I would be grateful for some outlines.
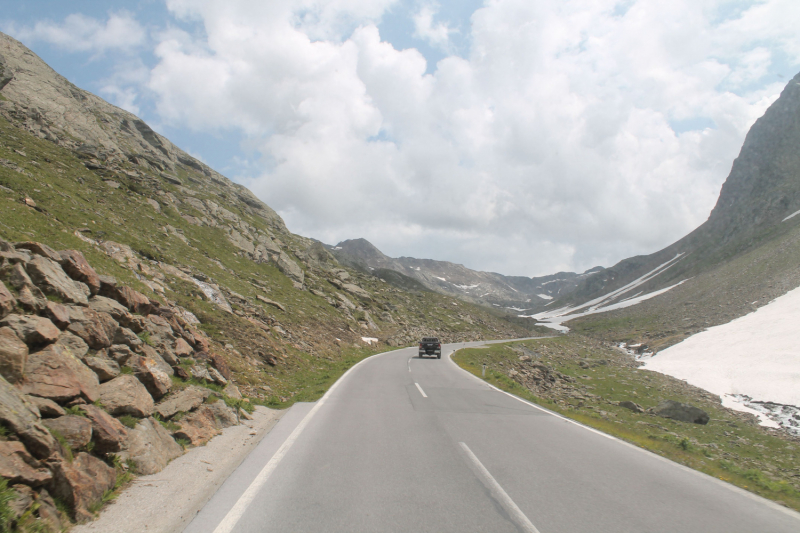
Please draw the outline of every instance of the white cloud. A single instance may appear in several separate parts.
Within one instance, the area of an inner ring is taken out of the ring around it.
[[[38,22],[32,26],[17,26],[12,24],[4,27],[4,31],[22,41],[29,43],[41,41],[61,47],[68,51],[75,52],[88,52],[99,53],[112,49],[131,49],[144,43],[146,39],[146,32],[136,20],[127,12],[122,11],[118,13],[111,13],[105,21],[79,14],[72,14],[66,17],[63,22],[43,21]]]
[[[180,17],[203,22],[204,40],[176,30],[162,36],[156,49],[158,61],[147,86],[156,96],[161,119],[175,126],[218,132],[233,128],[242,131],[263,155],[263,172],[239,178],[286,218],[291,230],[328,241],[364,236],[391,255],[429,256],[511,274],[538,274],[610,264],[630,255],[652,252],[684,235],[707,217],[749,127],[777,96],[781,85],[764,82],[770,55],[780,52],[800,64],[795,28],[800,24],[800,4],[779,0],[762,1],[726,19],[733,3],[725,0],[636,1],[618,12],[616,1],[578,0],[560,2],[494,1],[473,14],[471,33],[472,50],[467,58],[446,57],[430,75],[424,57],[414,49],[399,51],[380,39],[376,24],[390,4],[364,0],[263,2],[252,0],[207,1],[169,0],[168,7]],[[716,127],[675,133],[670,121],[700,118],[711,120]],[[430,13],[417,24],[417,31],[430,39],[445,39]]]
[[[432,46],[439,48],[447,52],[452,52],[452,44],[449,36],[457,31],[444,22],[433,23],[434,16],[437,14],[437,6],[429,4],[422,6],[418,12],[412,18],[414,23],[415,31],[414,36],[426,41]]]

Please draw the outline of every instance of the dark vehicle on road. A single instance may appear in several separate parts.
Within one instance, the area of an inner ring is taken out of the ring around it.
[[[425,337],[420,341],[419,346],[419,357],[421,358],[425,355],[434,355],[440,359],[441,357],[441,344],[438,338],[432,337]]]

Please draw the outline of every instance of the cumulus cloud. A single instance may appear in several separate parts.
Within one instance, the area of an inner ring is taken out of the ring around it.
[[[433,5],[423,5],[417,13],[412,17],[413,19],[415,30],[414,36],[428,42],[431,46],[439,48],[446,52],[452,52],[452,44],[449,36],[457,31],[444,22],[440,22],[434,23],[434,18],[437,13],[437,6]]]
[[[79,14],[72,14],[66,17],[63,22],[41,21],[31,26],[18,26],[11,24],[4,27],[4,31],[25,42],[30,43],[40,41],[61,47],[67,51],[100,53],[113,49],[127,50],[143,44],[146,39],[146,32],[138,22],[128,12],[122,11],[118,13],[111,13],[105,21]]]
[[[236,177],[284,216],[291,230],[329,242],[363,236],[391,255],[411,255],[461,262],[470,267],[524,275],[608,265],[630,255],[652,252],[686,234],[708,216],[748,128],[777,96],[782,87],[765,79],[771,54],[779,53],[800,65],[796,35],[800,4],[784,0],[768,0],[734,11],[742,3],[719,0],[633,1],[621,8],[615,0],[574,0],[561,2],[495,1],[472,14],[470,54],[445,57],[429,75],[425,58],[415,49],[398,50],[382,40],[376,25],[393,2],[290,0],[281,2],[169,0],[168,6],[176,16],[201,22],[205,31],[202,38],[175,30],[160,36],[148,87],[156,96],[159,115],[168,124],[204,131],[240,130],[261,153],[262,172]],[[418,33],[435,42],[446,34],[422,8],[415,20]],[[673,129],[672,123],[700,118],[714,127]]]

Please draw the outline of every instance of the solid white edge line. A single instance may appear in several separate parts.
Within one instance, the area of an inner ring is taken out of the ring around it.
[[[447,357],[455,367],[473,378],[495,390],[546,413],[571,423],[584,429],[607,438],[660,461],[711,481],[720,486],[768,506],[800,521],[800,513],[734,485],[656,454],[650,451],[572,420],[530,402],[496,387],[458,365],[451,357],[458,351],[454,348]],[[515,338],[505,342],[515,342]]]
[[[493,498],[505,509],[509,516],[516,526],[526,533],[540,533],[528,518],[508,495],[496,480],[464,442],[458,442],[461,448],[472,463],[473,469],[476,475],[482,482],[490,492]]]
[[[419,384],[415,382],[415,384],[417,388],[423,397],[427,398],[427,396]]]
[[[213,533],[230,533],[244,514],[247,508],[273,472],[321,406],[325,404],[330,395],[351,372],[363,363],[374,358],[391,352],[384,352],[379,354],[375,354],[360,361],[341,376],[306,415],[268,462],[213,531]]]

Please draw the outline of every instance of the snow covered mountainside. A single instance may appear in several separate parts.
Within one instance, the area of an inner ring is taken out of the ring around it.
[[[365,239],[354,239],[341,242],[334,246],[328,246],[328,250],[343,264],[380,276],[394,276],[391,271],[416,281],[429,290],[485,305],[502,308],[516,313],[533,313],[544,309],[555,299],[564,297],[573,291],[581,281],[594,273],[603,271],[603,267],[595,267],[581,274],[570,272],[560,272],[543,277],[506,276],[498,273],[475,271],[461,265],[449,262],[407,257],[393,258],[387,256]]]
[[[757,414],[764,425],[783,427],[800,435],[800,327],[800,216],[800,95],[800,74],[787,85],[779,98],[752,127],[707,221],[683,239],[652,255],[631,258],[581,281],[576,289],[543,311],[526,315],[555,329],[574,331],[629,348],[650,369],[676,377],[721,396],[726,406]]]
[[[647,300],[651,305],[619,316],[683,314],[677,320],[686,324],[664,323],[659,325],[648,340],[664,347],[706,327],[725,323],[745,314],[800,285],[794,246],[800,217],[795,216],[800,207],[800,73],[786,87],[780,96],[752,127],[722,189],[717,203],[706,222],[684,238],[654,254],[626,259],[614,266],[580,280],[576,289],[557,299],[546,311],[527,315],[558,325],[596,313],[616,311]],[[709,292],[707,299],[692,298],[698,291]],[[679,287],[683,290],[680,295],[652,297],[677,292]],[[675,302],[687,309],[675,309]],[[687,316],[689,308],[699,310]],[[732,264],[738,265],[737,270],[729,269]]]

